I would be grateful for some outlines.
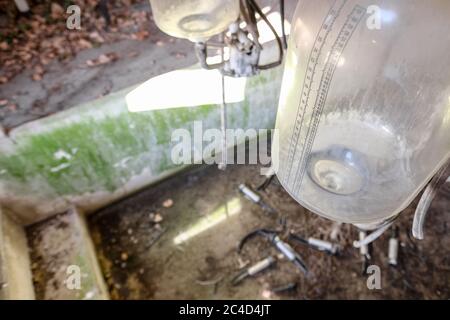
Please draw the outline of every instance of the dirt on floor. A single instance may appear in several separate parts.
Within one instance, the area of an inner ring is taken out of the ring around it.
[[[90,226],[103,271],[113,299],[416,299],[450,299],[450,235],[448,227],[450,220],[450,196],[442,192],[434,202],[426,226],[426,237],[422,242],[411,238],[411,228],[414,206],[407,208],[395,223],[400,232],[399,264],[396,268],[388,265],[388,245],[390,231],[374,242],[371,263],[381,267],[381,290],[369,290],[367,286],[367,275],[363,275],[361,257],[358,250],[352,247],[352,243],[358,236],[357,228],[347,225],[337,225],[306,210],[296,203],[275,180],[262,194],[264,200],[278,211],[277,215],[270,215],[241,195],[238,190],[238,185],[244,182],[254,187],[263,181],[257,166],[228,166],[224,173],[213,166],[196,168],[151,187],[95,214],[90,219]],[[237,251],[238,243],[247,233],[258,228],[278,228],[280,217],[286,217],[287,229],[306,237],[311,237],[337,242],[341,247],[341,254],[336,257],[290,242],[303,258],[311,273],[307,278],[291,263],[284,258],[264,238],[256,238],[249,241],[239,255]],[[269,269],[234,286],[230,282],[240,271],[271,254],[277,259],[276,264]],[[273,289],[294,283],[296,288],[278,293]],[[334,229],[335,240],[330,239]]]

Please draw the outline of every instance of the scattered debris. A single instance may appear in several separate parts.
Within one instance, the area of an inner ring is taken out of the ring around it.
[[[173,200],[169,198],[170,199],[166,199],[163,203],[163,207],[168,208],[172,207],[174,202],[173,201]]]
[[[303,238],[300,236],[291,232],[289,235],[289,238],[301,244],[304,244],[316,250],[325,252],[331,255],[337,255],[339,252],[339,246],[336,244],[326,241],[318,239],[312,238],[311,237],[307,239]]]
[[[250,265],[250,261],[248,260],[244,260],[240,257],[238,257],[238,268],[240,269],[245,268],[249,263]]]
[[[91,39],[91,40],[100,44],[105,42],[105,39],[100,35],[98,31],[94,31],[94,32],[89,33],[89,39]]]
[[[1,50],[5,51],[9,49],[9,44],[5,41],[4,41],[0,43],[0,50]]]
[[[63,17],[63,16],[65,12],[64,8],[59,5],[58,3],[54,2],[52,2],[51,5],[51,15],[52,19],[56,19],[55,20],[60,18]]]
[[[287,218],[288,224],[284,230],[279,230],[280,238],[290,243],[294,249],[304,257],[312,276],[307,278],[298,272],[282,253],[278,259],[278,252],[263,239],[252,239],[242,250],[241,255],[236,253],[236,244],[249,230],[277,224],[278,217],[258,215],[260,208],[249,201],[242,200],[242,212],[197,235],[181,245],[174,244],[173,237],[196,225],[197,221],[223,205],[223,197],[232,198],[236,196],[236,188],[242,180],[251,181],[259,172],[258,166],[229,166],[227,175],[222,175],[217,168],[211,166],[200,170],[182,173],[144,190],[89,217],[91,228],[105,276],[109,275],[108,284],[114,299],[246,299],[283,298],[283,294],[294,299],[444,299],[449,297],[448,280],[450,271],[447,252],[449,239],[448,226],[448,200],[443,198],[434,202],[436,213],[430,217],[430,226],[435,234],[420,242],[408,237],[409,233],[399,233],[400,259],[396,269],[387,268],[387,253],[390,234],[386,233],[374,242],[370,263],[379,265],[382,270],[383,290],[368,290],[366,286],[367,277],[360,277],[360,254],[351,246],[359,231],[347,224],[341,224],[337,240],[331,239],[331,232],[335,225],[331,221],[312,214],[300,206],[277,184],[273,183],[269,188],[270,192],[262,194]],[[302,245],[297,245],[286,236],[292,229],[297,234],[338,243],[342,247],[339,259]],[[237,272],[270,255],[277,259],[276,265],[252,279],[243,280],[236,288],[230,282]],[[165,220],[160,224],[167,231],[157,240],[161,233],[148,215],[159,211]],[[411,206],[399,218],[396,224],[410,225],[415,206]],[[166,198],[177,199],[177,205],[172,207],[168,216],[158,208]],[[120,256],[123,251],[128,253],[127,268],[122,270]],[[297,289],[277,292],[292,283],[297,283]],[[215,263],[205,263],[205,258],[211,255],[215,257]],[[224,275],[217,288],[211,283]],[[128,235],[127,228],[133,228],[133,236]],[[133,244],[133,238],[139,239],[139,244]],[[115,284],[120,284],[120,289],[115,289]],[[112,244],[112,237],[117,241]]]
[[[65,159],[66,160],[71,160],[72,157],[73,156],[64,150],[60,149],[54,153],[54,158],[57,160],[61,160]]]
[[[233,278],[232,282],[233,286],[238,284],[246,278],[250,276],[253,276],[269,268],[273,265],[274,265],[276,261],[274,257],[270,256],[245,269],[240,272]]]
[[[150,238],[146,241],[145,248],[147,250],[153,246],[161,237],[166,231],[166,229],[162,228],[159,224],[155,224],[155,225],[151,230],[149,237],[147,238]]]
[[[376,229],[369,234],[367,236],[367,233],[363,239],[364,240],[354,241],[353,243],[353,247],[358,248],[364,245],[366,245],[374,241],[381,236],[384,232],[390,228],[394,221],[389,221]]]
[[[272,291],[268,289],[264,289],[261,293],[261,296],[265,299],[271,299],[272,295]]]
[[[128,254],[125,252],[124,251],[121,255],[121,260],[125,261],[128,260]]]
[[[95,297],[95,293],[97,293],[93,290],[91,290],[87,292],[84,297],[83,300],[90,300],[94,298]]]
[[[330,237],[331,240],[335,241],[337,240],[339,235],[341,231],[341,229],[342,223],[336,222],[334,222],[331,230]]]
[[[38,81],[42,80],[44,73],[45,72],[43,67],[41,66],[43,65],[36,65],[34,68],[34,72],[32,76],[32,78],[34,81]]]
[[[372,243],[368,243],[370,244],[364,244],[359,247],[360,254],[362,258],[362,263],[361,274],[364,275],[366,274],[367,268],[369,264],[369,261],[371,258]],[[359,241],[360,243],[366,238],[367,234],[365,231],[360,231],[359,234]]]
[[[157,212],[154,216],[153,222],[158,223],[162,221],[163,219],[162,215],[158,213]]]
[[[258,191],[263,191],[267,189],[267,188],[272,182],[275,177],[275,174],[268,175],[265,179],[257,188]]]
[[[67,163],[61,163],[60,165],[50,168],[50,172],[55,173],[67,168],[71,166],[71,164],[66,162]]]
[[[132,51],[128,53],[127,56],[127,57],[131,58],[135,57],[139,55],[139,52],[135,51]]]
[[[262,236],[268,240],[291,262],[301,271],[306,275],[308,275],[308,269],[305,264],[302,258],[288,243],[281,240],[278,234],[280,232],[266,229],[258,229],[251,232],[244,237],[239,244],[238,248],[238,252],[240,252],[247,241],[255,236]]]
[[[254,191],[248,186],[244,184],[240,184],[239,187],[240,192],[244,194],[245,197],[256,204],[257,204],[265,211],[271,214],[275,214],[276,210],[271,207],[266,203],[262,200],[261,196]]]
[[[131,35],[131,37],[133,40],[137,40],[142,41],[148,38],[149,36],[149,32],[145,30],[141,30],[143,31],[140,31]]]
[[[272,293],[278,294],[280,293],[284,293],[288,291],[295,291],[297,288],[298,284],[296,282],[292,282],[287,284],[286,284],[275,287],[271,289]]]
[[[388,262],[390,266],[397,266],[398,260],[397,262],[398,257],[399,243],[398,238],[399,234],[398,227],[394,227],[392,230],[391,236],[389,240],[388,258]]]
[[[210,280],[198,280],[197,278],[196,283],[198,283],[199,285],[206,286],[214,286],[218,284],[223,278],[223,276],[221,276],[216,279]]]
[[[0,84],[5,84],[23,70],[28,69],[33,70],[31,76],[34,81],[41,81],[47,65],[54,60],[67,61],[81,51],[103,43],[111,43],[125,39],[144,41],[149,37],[149,13],[132,7],[134,3],[140,3],[140,0],[108,0],[108,5],[112,8],[110,17],[109,29],[106,28],[107,21],[102,13],[96,10],[98,1],[79,0],[75,3],[80,7],[83,13],[82,28],[75,32],[66,27],[66,20],[68,16],[66,9],[70,2],[62,4],[55,2],[45,2],[33,3],[27,15],[18,15],[7,13],[1,17],[5,20],[1,27],[2,34],[0,38]],[[34,70],[35,66],[39,66],[39,73]]]
[[[85,49],[89,49],[93,47],[92,43],[89,41],[85,39],[80,39],[79,38],[78,43],[80,47],[81,48]]]
[[[116,53],[110,52],[111,53],[101,54],[98,58],[94,59],[90,59],[86,61],[86,64],[90,67],[95,67],[101,65],[110,63],[118,59],[118,57]]]

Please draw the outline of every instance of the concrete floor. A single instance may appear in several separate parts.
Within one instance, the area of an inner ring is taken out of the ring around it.
[[[192,171],[179,175],[120,202],[93,215],[90,219],[91,230],[112,299],[269,299],[290,298],[298,299],[369,298],[450,298],[450,264],[448,250],[450,243],[448,228],[450,217],[449,199],[442,195],[434,204],[427,223],[426,239],[421,242],[411,239],[410,234],[413,207],[407,209],[396,223],[400,228],[400,265],[396,268],[389,267],[387,263],[388,233],[374,243],[373,263],[380,266],[382,274],[382,290],[368,290],[366,284],[367,278],[361,275],[361,261],[358,251],[350,245],[357,236],[357,231],[349,225],[342,226],[336,240],[343,248],[341,257],[334,257],[300,246],[295,247],[304,258],[312,274],[307,280],[291,263],[279,257],[273,268],[235,287],[229,282],[242,266],[252,264],[271,254],[277,257],[277,251],[262,239],[250,240],[240,256],[236,250],[239,240],[251,230],[261,227],[276,228],[278,217],[266,215],[257,205],[253,204],[239,194],[236,187],[243,182],[256,185],[262,181],[257,166],[241,166],[235,165],[222,172],[213,167],[197,167]],[[273,183],[262,196],[288,220],[288,228],[302,235],[329,240],[333,223],[317,216],[300,207],[277,183]],[[271,289],[291,282],[297,283],[297,290],[274,295]]]
[[[112,287],[112,296],[118,298],[151,298],[155,299],[174,298],[180,299],[187,298],[197,299],[220,298],[261,298],[262,279],[255,281],[246,281],[241,287],[233,288],[227,284],[229,280],[239,268],[239,259],[244,263],[249,257],[239,257],[235,249],[239,239],[262,223],[273,224],[275,220],[266,216],[238,194],[236,187],[242,177],[243,170],[231,169],[224,173],[208,167],[205,171],[199,171],[165,183],[163,189],[158,188],[150,192],[144,192],[102,212],[91,218],[94,241],[100,245],[100,260],[107,274],[112,276],[106,280]],[[160,214],[163,220],[155,226],[150,217],[151,213]],[[163,202],[171,198],[174,202],[170,208],[163,208]],[[262,257],[270,251],[268,245],[261,253]],[[248,170],[247,175],[253,176],[254,170]],[[234,173],[226,180],[230,172]]]

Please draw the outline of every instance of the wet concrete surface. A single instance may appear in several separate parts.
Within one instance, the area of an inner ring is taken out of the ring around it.
[[[335,240],[342,248],[340,256],[336,257],[299,245],[290,244],[301,254],[310,270],[310,275],[307,279],[294,265],[282,257],[266,240],[259,238],[250,240],[241,253],[237,253],[237,246],[241,238],[256,228],[278,228],[281,215],[287,218],[287,228],[303,236],[329,240],[335,224],[308,211],[296,203],[275,180],[262,194],[265,201],[278,211],[278,215],[269,215],[238,193],[238,185],[244,182],[255,187],[264,180],[257,166],[229,165],[224,173],[213,166],[198,167],[176,176],[100,211],[90,217],[90,227],[105,278],[113,299],[382,299],[411,299],[415,298],[434,299],[450,299],[450,261],[449,257],[450,237],[448,230],[450,219],[450,197],[442,194],[434,201],[426,228],[426,238],[422,241],[412,239],[410,234],[414,205],[405,210],[396,222],[400,232],[400,244],[399,265],[393,268],[388,265],[388,244],[390,233],[386,233],[374,243],[373,257],[370,263],[378,265],[381,270],[381,290],[369,290],[367,286],[367,275],[361,275],[362,266],[359,251],[351,246],[358,235],[357,229],[349,225],[343,225],[338,229]],[[243,268],[249,266],[272,254],[277,260],[275,266],[252,278],[247,279],[235,287],[229,282]],[[295,282],[297,289],[275,294],[271,289]]]

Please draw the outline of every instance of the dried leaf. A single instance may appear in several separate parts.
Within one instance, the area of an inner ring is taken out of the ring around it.
[[[9,44],[5,41],[4,41],[0,43],[0,49],[5,51],[9,49]]]
[[[38,81],[42,80],[42,74],[38,73],[34,73],[32,76],[32,78],[34,81]]]
[[[103,18],[95,12],[95,8],[98,4],[98,0],[81,0],[77,2],[83,12],[82,29],[75,31],[66,29],[66,19],[65,6],[61,1],[51,0],[47,2],[50,6],[50,11],[44,1],[36,3],[33,7],[32,15],[26,16],[21,16],[19,20],[8,20],[1,28],[2,37],[0,41],[0,67],[2,71],[0,78],[0,84],[4,84],[26,68],[34,68],[33,64],[37,62],[41,67],[51,63],[53,59],[67,60],[82,50],[91,48],[96,44],[108,43],[131,38],[141,41],[149,38],[148,27],[148,22],[151,17],[147,12],[133,10],[126,3],[135,3],[130,0],[119,0],[120,5],[111,10],[111,24],[109,28],[109,32],[104,34],[99,31],[104,27],[105,23]],[[103,58],[90,60],[87,64],[93,66],[114,61],[116,57],[107,55],[107,59]],[[32,71],[32,76],[38,80],[45,73]],[[18,28],[18,22],[27,28]],[[53,19],[48,19],[48,14]],[[157,45],[163,45],[162,41]],[[118,23],[121,19],[122,25]]]
[[[134,34],[131,35],[131,37],[133,40],[137,40],[142,41],[149,37],[149,32],[145,30],[134,33]]]
[[[80,39],[79,41],[78,39],[78,44],[81,48],[85,49],[88,48],[92,48],[92,43],[85,39]]]
[[[39,27],[40,29],[40,22],[35,20],[31,21],[30,24],[32,29],[37,30]]]
[[[153,221],[153,222],[158,223],[162,221],[163,219],[162,215],[158,213],[156,214],[155,215]]]
[[[44,68],[40,65],[36,65],[34,68],[34,72],[36,73],[43,74],[45,72]]]
[[[94,41],[99,43],[103,43],[105,41],[103,37],[96,31],[89,33],[89,38]]]
[[[176,51],[175,56],[177,59],[181,59],[186,57],[186,53],[178,52],[177,53]]]
[[[62,17],[63,17],[65,11],[64,10],[58,3],[52,2],[51,5],[51,17],[56,20]]]
[[[34,72],[32,76],[32,78],[34,81],[38,81],[42,80],[44,72],[45,72],[44,68],[40,65],[36,65],[34,68]]]
[[[31,60],[32,56],[30,53],[22,53],[20,56],[22,60],[27,61]]]
[[[166,199],[163,203],[163,207],[168,208],[172,207],[173,205],[173,200],[169,198],[170,199]]]
[[[114,53],[106,53],[108,54],[104,54],[100,55],[97,59],[91,59],[86,61],[86,64],[91,67],[94,67],[100,65],[106,64],[114,61],[118,58],[116,54]]]
[[[8,110],[13,111],[15,111],[17,109],[17,105],[16,104],[12,104],[7,106]]]
[[[112,60],[108,55],[104,54],[103,54],[98,57],[98,64],[105,64],[111,62]]]

